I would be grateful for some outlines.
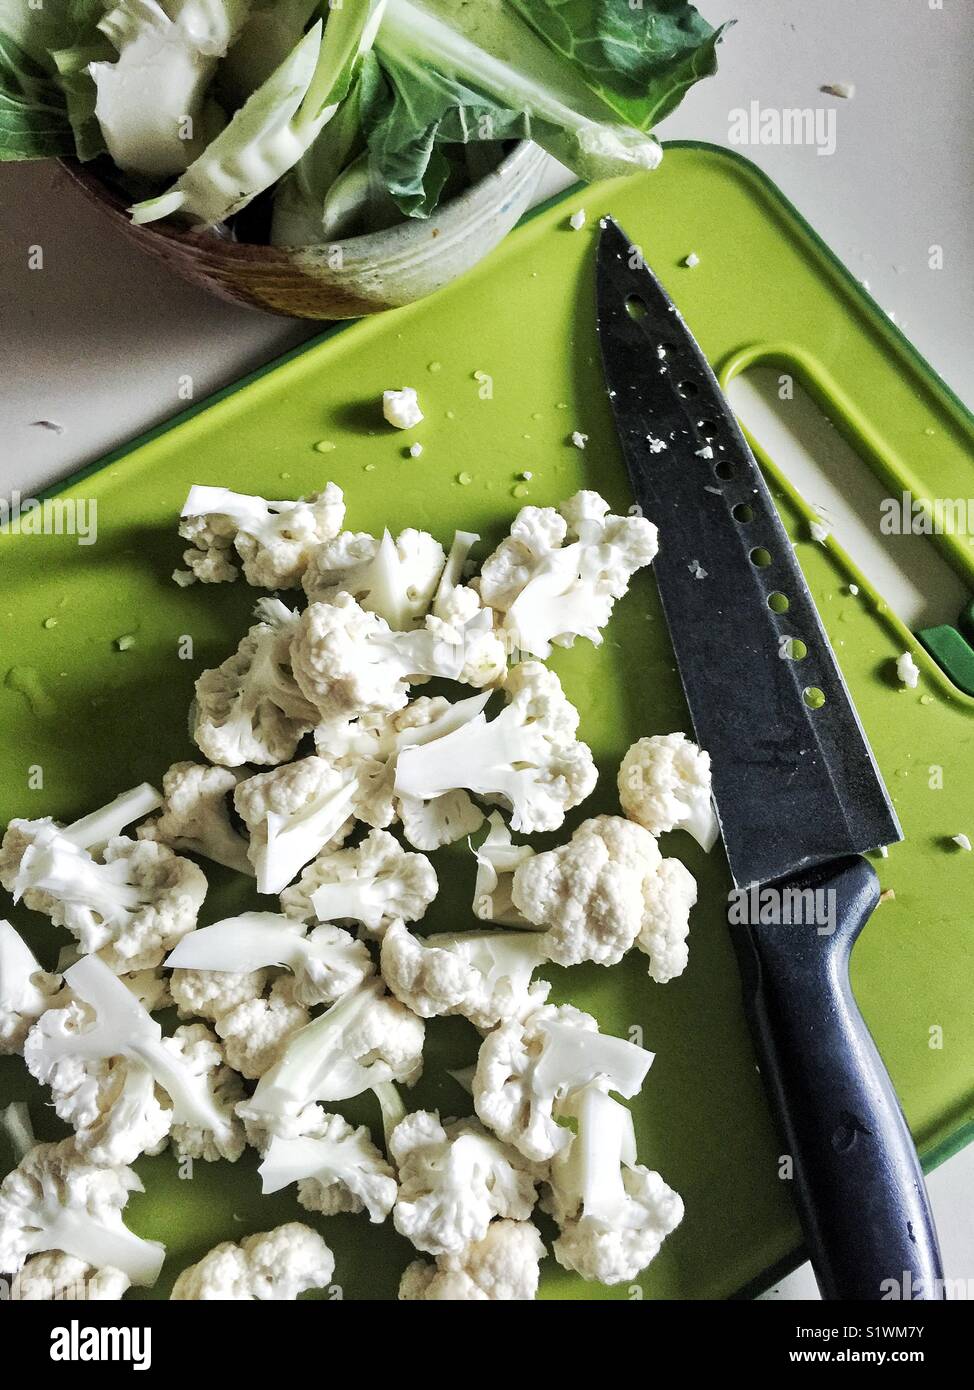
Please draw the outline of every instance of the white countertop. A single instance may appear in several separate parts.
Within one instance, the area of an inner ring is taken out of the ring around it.
[[[692,138],[728,145],[734,109],[814,107],[835,111],[835,153],[821,156],[813,146],[741,146],[775,181],[900,326],[963,400],[974,407],[974,251],[970,231],[974,221],[974,116],[969,61],[974,44],[974,8],[958,0],[808,0],[699,0],[710,21],[739,17],[723,46],[719,77],[698,86],[660,132],[666,138]],[[0,493],[26,492],[52,482],[185,407],[179,384],[190,376],[197,401],[310,336],[317,327],[266,316],[222,302],[185,283],[133,246],[49,166],[0,166],[0,379],[5,384],[0,407]],[[973,1146],[938,1170],[930,1182],[949,1277],[974,1287],[974,1150]],[[800,1298],[814,1296],[807,1268],[783,1283],[773,1296]],[[820,94],[826,83],[854,83],[851,101]],[[28,269],[30,247],[43,249],[43,269]],[[553,168],[545,193],[565,184],[564,174]],[[942,247],[943,269],[930,267],[931,247]],[[37,420],[56,422],[64,432],[39,428]]]

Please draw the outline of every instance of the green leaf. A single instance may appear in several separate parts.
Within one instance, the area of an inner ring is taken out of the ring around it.
[[[693,83],[717,71],[716,46],[729,25],[715,30],[687,0],[643,0],[635,7],[626,0],[507,0],[552,48],[573,63],[584,79],[621,118],[646,131],[674,110]]]
[[[29,55],[7,34],[0,32],[0,160],[28,160],[71,155],[75,148],[73,132],[59,87]]]

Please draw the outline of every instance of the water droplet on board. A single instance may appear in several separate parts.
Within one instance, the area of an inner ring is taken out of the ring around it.
[[[8,669],[4,683],[6,687],[22,695],[33,715],[48,716],[57,712],[55,703],[45,690],[38,673],[34,668],[27,666],[16,666]]]

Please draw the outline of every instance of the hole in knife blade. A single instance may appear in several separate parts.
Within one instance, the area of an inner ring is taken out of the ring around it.
[[[803,700],[806,706],[811,709],[820,709],[826,702],[826,697],[823,691],[817,687],[808,687],[803,690],[802,695]]]
[[[759,568],[765,568],[771,565],[773,558],[770,552],[765,547],[757,547],[750,552],[750,558],[752,563]]]
[[[808,654],[808,647],[801,639],[793,637],[782,637],[779,641],[779,653],[783,659],[799,662],[805,659]]]
[[[779,591],[774,591],[767,597],[767,606],[773,611],[779,614],[785,614],[789,609],[790,605],[789,600],[785,594]]]
[[[699,389],[695,383],[689,380],[685,380],[678,383],[677,389],[680,396],[686,399],[692,398],[699,394]]]
[[[727,480],[733,477],[734,473],[734,466],[728,461],[720,461],[715,464],[714,471],[715,476],[723,480]]]
[[[702,419],[697,421],[697,427],[707,441],[712,441],[717,437],[719,430],[719,426],[715,421],[708,419]],[[688,383],[682,383],[681,388],[685,385]]]
[[[738,522],[747,523],[753,520],[755,514],[753,509],[748,503],[739,503],[732,508],[732,515]]]
[[[646,317],[648,309],[644,301],[638,295],[629,295],[625,302],[625,307],[627,312],[632,319],[638,321]]]

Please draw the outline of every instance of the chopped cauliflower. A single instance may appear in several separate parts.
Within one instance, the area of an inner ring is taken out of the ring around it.
[[[697,900],[697,882],[680,860],[664,859],[659,865],[656,875],[644,886],[644,914],[636,944],[639,950],[650,958],[649,975],[658,983],[666,983],[682,974],[688,962],[687,936],[689,929],[689,914]]]
[[[332,602],[339,593],[349,593],[363,609],[379,614],[393,630],[404,630],[421,626],[432,602],[445,562],[443,547],[428,533],[408,527],[394,540],[387,529],[380,540],[366,533],[343,532],[316,551],[304,576],[303,585],[310,602]]]
[[[188,1025],[164,1039],[160,1026],[97,956],[86,956],[66,971],[64,978],[74,998],[67,1008],[46,1011],[28,1034],[23,1052],[32,1076],[51,1087],[56,1111],[78,1128],[78,1147],[105,1153],[112,1162],[131,1162],[144,1147],[158,1148],[168,1133],[179,1153],[212,1161],[221,1156],[234,1161],[243,1149],[243,1133],[232,1112],[241,1095],[239,1080],[223,1064],[223,1051],[205,1025]],[[127,1066],[102,1066],[125,1061]]]
[[[125,1226],[121,1215],[131,1193],[144,1191],[140,1178],[130,1168],[98,1166],[78,1151],[73,1137],[59,1142],[36,1145],[0,1183],[0,1270],[12,1275],[18,1273],[30,1256],[58,1251],[96,1270],[118,1271],[132,1284],[149,1287],[156,1282],[166,1253],[163,1245],[137,1237]]]
[[[187,761],[173,764],[163,776],[164,807],[161,813],[137,828],[138,838],[158,841],[179,852],[196,854],[251,877],[254,871],[249,859],[247,839],[232,825],[229,809],[230,800],[242,773],[220,766],[215,767]]]
[[[456,1255],[441,1255],[433,1262],[418,1259],[408,1266],[401,1279],[398,1296],[400,1301],[535,1301],[540,1275],[540,1262],[546,1252],[537,1228],[530,1222],[504,1219],[491,1222],[483,1239],[470,1245]]]
[[[40,1016],[55,1003],[61,984],[61,975],[44,972],[29,947],[10,922],[0,918],[0,1055],[20,1053],[29,1030]]]
[[[391,991],[416,1014],[424,1018],[445,1015],[462,1015],[485,1032],[504,1020],[528,1014],[545,1002],[550,986],[544,982],[531,983],[532,972],[546,960],[542,935],[531,932],[484,932],[437,934],[421,938],[415,937],[402,922],[392,922],[381,943],[381,973]]]
[[[413,428],[424,420],[424,416],[419,404],[416,389],[409,387],[405,387],[397,390],[386,390],[383,394],[383,415],[387,423],[398,429],[404,430]]]
[[[366,1126],[354,1128],[338,1115],[328,1113],[314,1104],[296,1118],[294,1134],[271,1136],[259,1168],[263,1195],[270,1195],[297,1181],[297,1200],[305,1209],[327,1215],[368,1211],[371,1223],[381,1222],[388,1217],[395,1203],[398,1191],[395,1172],[373,1142]]]
[[[272,1067],[280,1058],[293,1035],[310,1022],[310,1014],[306,1006],[296,998],[295,983],[293,977],[283,976],[274,981],[268,994],[242,1001],[216,1020],[215,1028],[222,1041],[227,1061],[234,1070],[247,1079],[256,1080]]]
[[[621,805],[627,816],[656,835],[678,828],[686,829],[707,852],[717,840],[718,828],[712,802],[710,756],[678,732],[641,738],[627,752],[619,769],[618,786]]]
[[[256,871],[258,893],[279,894],[323,848],[341,843],[352,828],[352,804],[357,784],[353,772],[339,769],[319,756],[311,756],[241,781],[234,793],[234,806],[250,831],[249,855]]]
[[[119,1301],[130,1286],[130,1280],[122,1271],[110,1267],[95,1269],[84,1261],[55,1250],[32,1256],[12,1281],[9,1296],[12,1301]]]
[[[896,659],[896,674],[899,681],[908,688],[914,689],[918,687],[920,671],[913,658],[911,653],[905,652]]]
[[[264,970],[234,972],[184,969],[174,969],[169,979],[170,992],[180,1018],[200,1017],[216,1021],[243,1002],[257,998],[265,991],[270,971]]]
[[[17,901],[50,917],[54,925],[68,927],[85,955],[97,951],[116,973],[156,969],[167,950],[194,927],[207,890],[206,878],[198,866],[161,844],[118,836],[109,840],[97,857],[76,842],[71,832],[48,821],[11,821],[0,849],[0,880]]]
[[[457,531],[439,581],[427,627],[463,650],[464,660],[459,679],[464,683],[480,688],[500,686],[506,677],[508,650],[504,634],[495,629],[493,610],[484,604],[479,592],[470,585],[462,582],[472,548],[480,539],[477,533]]]
[[[564,695],[557,675],[537,662],[526,662],[512,668],[505,690],[508,705],[489,723],[482,712],[452,732],[427,744],[402,749],[396,764],[395,788],[400,797],[412,796],[427,801],[458,788],[488,798],[501,800],[511,807],[513,829],[527,833],[558,828],[568,810],[582,802],[594,788],[597,775],[589,748],[575,739],[580,716]]]
[[[527,1221],[536,1203],[539,1175],[521,1155],[485,1131],[477,1119],[469,1118],[442,1124],[438,1114],[425,1111],[411,1112],[392,1132],[389,1153],[398,1167],[400,1188],[393,1212],[394,1227],[420,1250],[435,1255],[458,1254],[473,1243],[483,1240],[494,1217]]]
[[[505,926],[526,926],[528,922],[514,904],[511,896],[514,876],[518,868],[533,856],[534,850],[528,845],[514,845],[510,831],[499,812],[494,811],[488,818],[490,828],[486,837],[474,852],[477,863],[473,908],[475,915],[482,920]]]
[[[438,889],[436,873],[426,855],[405,851],[393,836],[381,829],[373,829],[357,847],[321,853],[304,871],[298,882],[281,894],[281,906],[288,915],[299,920],[325,922],[356,921],[369,938],[380,938],[394,920],[417,921],[424,916]]]
[[[478,586],[483,601],[503,615],[503,628],[512,647],[532,656],[547,657],[553,645],[571,646],[579,635],[599,645],[616,600],[625,594],[635,572],[651,563],[658,549],[656,527],[642,516],[609,516],[608,504],[595,492],[581,491],[555,509],[527,506],[520,511],[507,538],[483,564]]]
[[[600,1033],[596,1019],[570,1005],[546,1005],[524,1019],[509,1020],[487,1035],[480,1048],[473,1084],[475,1109],[482,1122],[533,1162],[546,1162],[570,1143],[571,1131],[559,1123],[554,1110],[574,1092],[593,1083],[629,1098],[639,1091],[654,1054],[625,1040]]]
[[[263,1074],[250,1101],[238,1108],[238,1115],[255,1128],[264,1127],[268,1133],[291,1131],[294,1117],[314,1102],[339,1102],[393,1080],[412,1086],[419,1078],[423,1068],[424,1023],[384,989],[381,980],[369,979],[291,1036],[279,1060]]]
[[[182,1271],[175,1282],[170,1298],[174,1301],[293,1301],[309,1290],[327,1288],[334,1274],[334,1256],[319,1233],[298,1222],[289,1222],[271,1231],[251,1235],[238,1242],[223,1242],[212,1249],[198,1262]]]
[[[291,668],[291,644],[300,619],[278,599],[260,599],[254,612],[257,620],[239,644],[237,650],[218,667],[205,671],[197,680],[193,737],[201,751],[212,762],[234,769],[249,763],[271,767],[291,760],[299,743],[319,719],[317,709],[300,691]]]
[[[345,506],[341,488],[329,482],[322,491],[296,501],[271,501],[217,487],[194,486],[189,492],[181,516],[179,535],[192,543],[182,558],[196,579],[205,583],[233,582],[238,576],[237,562],[241,563],[248,584],[272,590],[298,588],[315,548],[337,536],[344,522]]]
[[[567,1148],[553,1158],[549,1180],[541,1206],[554,1217],[561,1231],[552,1248],[558,1263],[588,1279],[611,1285],[634,1281],[656,1256],[666,1236],[678,1226],[685,1212],[681,1198],[658,1175],[637,1163],[631,1113],[595,1085],[583,1090],[562,1112],[575,1118],[577,1127]]]
[[[340,928],[327,923],[307,933],[306,925],[297,919],[274,913],[248,912],[190,933],[166,960],[168,966],[237,974],[275,966],[288,968],[293,975],[295,1001],[307,1007],[333,1002],[373,972],[374,966],[365,945]]]

